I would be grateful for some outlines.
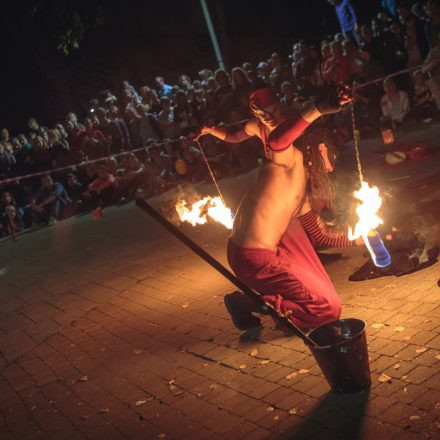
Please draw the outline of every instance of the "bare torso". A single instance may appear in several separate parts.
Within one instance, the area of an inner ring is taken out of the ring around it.
[[[274,153],[270,161],[261,166],[255,183],[245,195],[240,204],[235,217],[232,235],[232,241],[241,247],[271,249],[275,250],[291,219],[301,211],[305,200],[306,180],[306,174],[303,163],[303,157],[300,151],[292,145],[282,152]],[[260,136],[259,131],[256,135]]]

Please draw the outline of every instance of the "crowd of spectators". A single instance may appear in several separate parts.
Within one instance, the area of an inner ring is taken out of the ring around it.
[[[136,86],[128,81],[122,81],[120,90],[105,90],[95,99],[91,100],[88,114],[79,120],[76,114],[70,113],[52,128],[46,127],[34,118],[29,119],[26,131],[12,137],[6,128],[1,129],[0,152],[0,236],[14,233],[24,228],[49,224],[78,213],[92,211],[98,217],[102,207],[131,200],[139,189],[148,197],[184,182],[196,182],[210,178],[205,159],[217,178],[249,171],[265,157],[257,139],[245,141],[247,145],[227,144],[209,136],[202,138],[203,153],[194,139],[201,126],[225,123],[237,126],[249,117],[248,97],[252,89],[262,84],[269,84],[279,96],[282,107],[287,111],[298,111],[322,87],[328,84],[349,81],[353,83],[354,110],[361,136],[378,135],[381,127],[387,125],[397,129],[410,120],[427,122],[438,115],[440,104],[440,0],[409,2],[382,1],[382,8],[369,24],[358,18],[349,0],[327,0],[333,5],[342,30],[318,42],[296,41],[288,61],[275,52],[266,60],[255,63],[245,62],[229,71],[201,69],[194,79],[183,73],[174,84],[168,84],[165,78],[158,76],[151,85]],[[341,145],[352,136],[349,107],[338,114],[322,118],[327,131],[332,131],[335,146]],[[401,70],[418,66],[422,67],[391,78],[360,87],[364,83]]]

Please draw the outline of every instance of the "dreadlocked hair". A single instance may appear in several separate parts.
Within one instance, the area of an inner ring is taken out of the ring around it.
[[[334,147],[334,142],[332,134],[326,127],[313,127],[305,132],[302,137],[295,142],[295,145],[302,151],[303,155],[304,166],[307,171],[307,183],[306,190],[313,211],[319,213],[325,207],[332,209],[334,205],[334,190],[327,171],[321,154],[319,150],[319,144],[324,143],[328,147]]]

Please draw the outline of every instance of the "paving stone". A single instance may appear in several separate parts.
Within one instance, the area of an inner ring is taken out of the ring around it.
[[[270,318],[265,317],[262,339],[248,344],[242,343],[225,310],[222,297],[234,288],[196,256],[139,213],[132,205],[106,210],[105,222],[97,223],[85,218],[74,219],[74,230],[63,222],[57,225],[57,238],[70,245],[63,249],[48,239],[53,232],[45,230],[21,238],[14,246],[1,242],[6,254],[26,248],[15,261],[21,277],[5,274],[0,281],[0,437],[31,439],[121,438],[198,440],[211,439],[282,440],[291,439],[409,439],[438,434],[440,375],[439,353],[440,315],[436,290],[432,287],[438,266],[400,278],[383,278],[352,284],[346,279],[354,266],[364,260],[359,249],[346,249],[347,257],[326,267],[342,299],[345,315],[366,319],[373,384],[370,391],[351,395],[332,394],[312,354],[298,337],[285,337],[274,329]],[[203,230],[188,228],[188,234],[204,245],[219,261],[226,262],[224,247],[228,232],[208,224]],[[379,383],[378,378],[383,372],[392,378],[390,383]],[[122,218],[127,225],[122,232],[117,226]],[[15,282],[14,290],[4,289],[5,283]],[[372,323],[385,323],[383,328],[373,328]],[[40,244],[31,248],[27,241]]]

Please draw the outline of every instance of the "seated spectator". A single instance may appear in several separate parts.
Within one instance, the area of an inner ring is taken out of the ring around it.
[[[151,195],[160,193],[173,185],[168,178],[173,174],[171,167],[172,167],[171,158],[166,152],[162,152],[159,145],[153,142],[151,142],[147,150],[148,154],[148,157],[145,163],[146,180],[142,186],[143,191],[147,194]]]
[[[90,197],[87,197],[86,192],[86,186],[79,181],[75,173],[68,173],[66,180],[66,191],[68,192],[69,196],[74,204],[74,208],[72,211],[75,213],[80,213],[90,209],[89,202]]]
[[[18,206],[14,198],[10,192],[5,191],[1,194],[0,203],[1,233],[4,235],[13,235],[21,230],[24,226],[24,212],[22,208]]]
[[[132,199],[135,193],[138,188],[143,182],[147,177],[146,169],[145,165],[141,163],[133,153],[129,153],[126,157],[125,161],[121,163],[118,173],[120,175],[120,179],[119,183],[120,185],[119,194],[120,196],[128,199]]]
[[[430,121],[433,116],[435,112],[435,103],[426,80],[424,75],[421,70],[417,70],[413,72],[413,82],[414,90],[412,100],[413,104],[413,108],[414,114],[418,120],[425,121]]]
[[[187,171],[185,175],[185,178],[194,183],[199,181],[203,179],[206,175],[206,166],[204,162],[203,156],[200,150],[194,146],[192,140],[181,136],[180,141],[180,148],[179,154],[181,159],[185,162]]]
[[[32,205],[32,212],[34,221],[36,224],[40,224],[44,223],[48,225],[52,225],[55,224],[57,219],[61,216],[63,207],[72,202],[64,187],[60,182],[53,182],[50,174],[44,174],[41,179],[41,186],[35,195]]]
[[[408,115],[410,110],[409,98],[407,92],[398,89],[397,85],[392,79],[388,78],[383,82],[385,94],[381,99],[380,104],[383,116],[382,120],[389,120],[394,128],[399,127]]]
[[[105,165],[101,164],[96,168],[97,177],[87,187],[85,195],[90,196],[93,209],[106,207],[114,203],[117,197],[116,192],[118,187],[118,183],[114,175],[108,172]]]
[[[86,190],[86,187],[82,183],[78,181],[77,175],[74,173],[68,173],[66,180],[66,190],[68,193],[71,200],[77,203],[81,203],[83,199],[83,194]]]

